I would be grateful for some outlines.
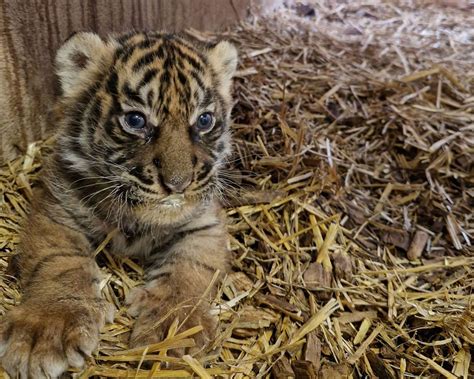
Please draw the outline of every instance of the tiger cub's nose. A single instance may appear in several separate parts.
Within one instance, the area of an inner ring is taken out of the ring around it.
[[[192,180],[191,176],[184,177],[179,175],[177,175],[172,177],[167,180],[163,180],[163,182],[164,186],[172,192],[177,193],[181,193],[191,184],[191,180]]]

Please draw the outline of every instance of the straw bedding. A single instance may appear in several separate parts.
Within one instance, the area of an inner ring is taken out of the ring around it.
[[[322,1],[247,24],[226,34],[240,46],[242,61],[236,85],[237,102],[234,113],[235,152],[228,175],[228,209],[234,272],[224,281],[214,306],[221,319],[219,334],[202,357],[169,358],[166,351],[191,344],[199,327],[187,331],[171,329],[168,340],[144,349],[128,350],[127,339],[132,322],[123,305],[124,296],[142,281],[142,268],[129,259],[120,260],[109,255],[105,240],[98,255],[105,275],[103,293],[118,308],[114,322],[104,328],[100,347],[80,377],[225,377],[330,378],[467,377],[474,374],[471,358],[474,335],[473,298],[473,223],[474,83],[474,13],[467,3],[455,2],[448,9],[425,3],[418,7],[408,2],[366,3],[362,1]],[[8,257],[16,250],[18,225],[26,212],[48,143],[31,144],[27,154],[3,168],[0,174],[0,270],[4,271]],[[5,275],[0,276],[0,315],[21,299],[13,279]]]

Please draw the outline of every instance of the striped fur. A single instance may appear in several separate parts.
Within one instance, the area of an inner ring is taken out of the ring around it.
[[[182,35],[154,33],[135,33],[103,39],[93,33],[79,33],[70,38],[57,53],[57,66],[62,92],[57,109],[57,142],[44,171],[43,180],[22,237],[19,252],[11,266],[17,269],[24,289],[23,303],[7,315],[0,325],[0,360],[12,377],[57,377],[69,366],[80,367],[98,342],[98,330],[109,317],[109,308],[99,294],[100,272],[91,253],[109,232],[116,231],[110,245],[115,254],[142,258],[146,266],[146,286],[133,291],[128,300],[130,312],[138,318],[131,337],[131,345],[136,346],[156,342],[165,337],[172,318],[162,318],[170,312],[182,322],[184,328],[200,324],[205,328],[197,338],[198,346],[203,347],[215,329],[215,320],[209,313],[209,298],[202,298],[216,271],[225,273],[228,268],[228,244],[223,213],[216,198],[219,187],[219,171],[230,149],[229,119],[231,108],[231,82],[236,66],[237,56],[235,48],[227,42],[207,44]],[[124,123],[127,112],[139,112],[148,120],[145,128],[137,130]],[[212,112],[214,121],[210,130],[199,129],[197,122],[200,114]]]

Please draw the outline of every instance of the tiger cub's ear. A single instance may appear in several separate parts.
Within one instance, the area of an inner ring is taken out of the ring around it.
[[[90,86],[96,78],[96,74],[105,69],[112,62],[114,49],[112,42],[105,42],[96,34],[89,32],[80,32],[71,36],[59,49],[56,56],[56,60],[57,74],[60,80],[63,97],[69,97],[74,96],[79,91]]]
[[[232,78],[234,75],[237,67],[238,59],[238,55],[237,50],[234,45],[227,41],[221,41],[209,49],[208,54],[208,58],[211,65],[218,77],[220,86],[221,93],[225,96],[230,96],[230,89],[232,82]]]

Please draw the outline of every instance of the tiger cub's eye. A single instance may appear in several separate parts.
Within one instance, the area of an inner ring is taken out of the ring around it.
[[[146,120],[144,115],[139,112],[133,111],[125,114],[124,119],[126,126],[132,130],[137,131],[141,130],[141,129],[145,128],[146,124]]]
[[[206,132],[210,130],[211,130],[214,125],[214,117],[212,113],[210,112],[205,112],[199,116],[196,122],[196,127],[198,131],[202,132]]]

